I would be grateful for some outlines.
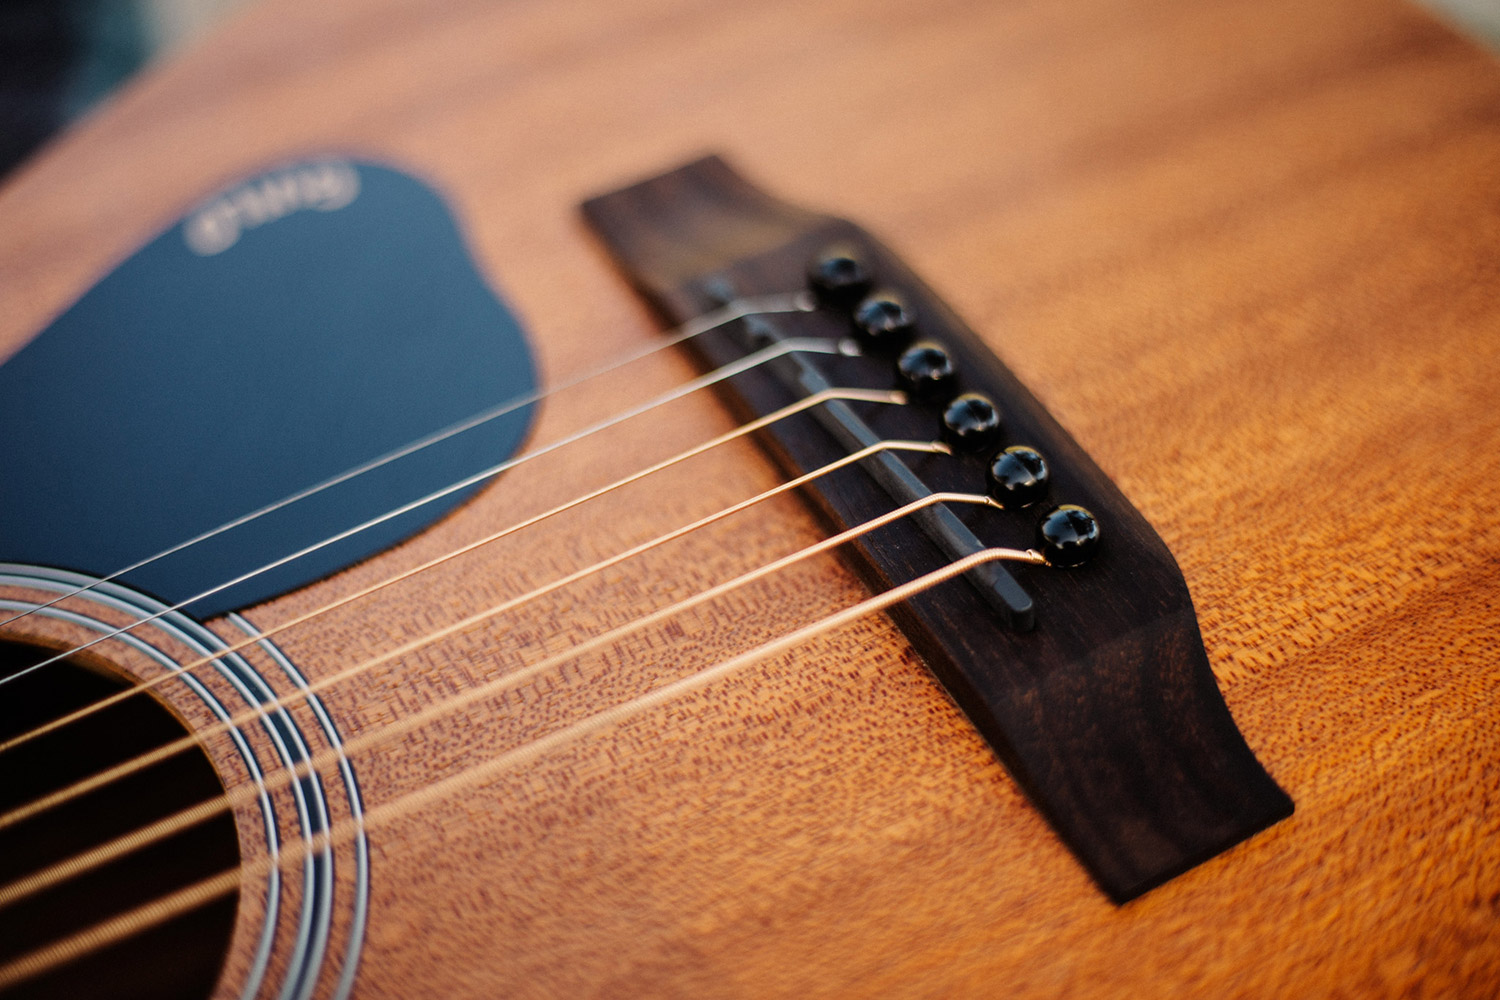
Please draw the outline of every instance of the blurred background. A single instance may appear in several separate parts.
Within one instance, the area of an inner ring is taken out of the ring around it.
[[[0,0],[0,178],[25,160],[49,136],[89,110],[152,60],[163,58],[217,26],[231,12],[255,0]],[[1478,41],[1500,51],[1500,0],[1423,0],[1434,13]]]
[[[0,0],[0,176],[10,171],[56,131],[94,107],[114,89],[154,59],[164,57],[214,27],[225,15],[253,0]]]

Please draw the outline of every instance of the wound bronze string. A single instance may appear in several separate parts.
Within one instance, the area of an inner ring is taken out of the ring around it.
[[[433,722],[447,714],[509,690],[561,665],[624,638],[651,625],[690,610],[772,574],[830,550],[937,503],[952,502],[996,506],[990,497],[959,493],[940,493],[925,497],[887,513],[573,646],[567,650],[474,687],[411,715],[344,741],[341,752],[351,755]],[[262,789],[246,785],[224,795],[189,808],[86,853],[0,888],[0,907],[168,835],[225,810],[251,801]],[[529,594],[497,606],[426,639],[444,638],[531,598]],[[265,788],[271,791],[301,777],[303,773],[282,770],[269,775]],[[314,755],[306,766],[313,771],[336,762],[340,752],[331,748]],[[736,506],[740,509],[793,487],[791,482]],[[41,810],[28,805],[26,815],[16,817],[19,810],[0,817],[7,826]],[[374,659],[351,669],[360,673],[374,665]],[[33,806],[49,807],[59,802],[38,800]],[[702,526],[697,523],[672,534],[679,535]],[[391,653],[375,658],[382,662],[399,654]],[[246,713],[244,721],[253,721],[259,713]],[[1024,561],[1037,562],[1041,557],[1029,557]],[[324,687],[336,678],[323,678]],[[71,787],[64,792],[84,793]]]
[[[431,434],[408,443],[322,481],[224,523],[67,592],[0,621],[0,628],[178,553],[451,438],[560,393],[612,373],[734,321],[756,315],[813,311],[816,305],[809,293],[803,291],[742,298],[680,325],[647,348],[619,356],[605,364],[542,389],[513,398]]]
[[[558,747],[614,725],[717,681],[736,671],[886,608],[989,562],[1014,561],[1045,565],[1047,560],[1036,551],[989,547],[759,646],[523,744],[496,757],[368,810],[360,823],[342,819],[309,844],[293,844],[277,858],[264,857],[212,877],[34,951],[0,967],[0,988],[8,987],[131,936],[236,890],[242,879],[298,863],[306,852],[348,841],[365,829],[387,823],[418,809],[467,790],[505,770],[527,763]],[[863,533],[915,509],[926,501],[992,503],[988,498],[962,494],[936,494],[810,547],[825,549],[850,540],[854,532]],[[635,620],[629,628],[644,627],[677,613],[675,605]],[[757,579],[775,571],[780,559],[745,575]],[[553,660],[571,659],[579,651],[571,650]]]
[[[136,684],[0,743],[0,754],[93,714],[136,694],[149,690],[169,680],[257,644],[262,639],[271,637],[404,581],[491,543],[531,528],[550,518],[660,472],[826,402],[837,400],[882,403],[900,405],[906,401],[903,393],[890,390],[830,389],[815,394],[655,464],[472,542],[263,631],[257,636],[237,641],[215,652],[180,665],[176,670]],[[831,466],[817,474],[832,470]],[[846,459],[836,465],[848,464]]]
[[[338,758],[385,743],[526,682],[540,674],[787,567],[849,541],[926,506],[946,502],[996,505],[988,497],[937,493],[597,636],[564,652],[463,690],[410,715],[361,733],[338,748],[326,748],[296,767],[275,771],[263,787],[242,786],[0,887],[0,906],[8,906],[235,807],[268,790],[282,788],[336,762]],[[268,712],[480,624],[531,601],[817,478],[888,449],[945,453],[948,447],[935,442],[885,441],[865,448],[777,487],[678,528],[315,682],[305,689],[257,706],[252,710],[0,816],[0,829],[18,824],[48,809],[137,771],[234,726],[257,721],[268,724]],[[118,701],[246,646],[411,577],[497,538],[531,527],[540,521],[797,412],[834,400],[903,404],[901,392],[869,390],[827,390],[667,460],[320,608],[279,624],[270,632],[245,640],[110,697]],[[0,987],[12,976],[27,978],[67,960],[70,949],[79,955],[154,925],[234,890],[241,876],[237,869],[203,881],[0,967]],[[843,352],[849,348],[833,341],[795,340],[778,343],[631,409],[385,516],[395,515],[773,359],[796,351]],[[649,700],[695,679],[690,677],[505,753],[497,760],[513,766],[559,744],[570,731],[582,735],[616,720],[620,711],[645,711],[658,702]],[[381,521],[377,519],[181,603],[178,608]],[[36,665],[33,670],[147,623],[146,618]],[[257,862],[264,869],[293,861],[308,848],[295,848],[280,862],[274,856]],[[426,800],[426,789],[394,801],[416,809]],[[358,828],[345,824],[320,841],[352,837]],[[1043,561],[1036,553],[1004,550],[1012,560]],[[41,735],[34,731],[0,745],[0,751]],[[494,760],[471,769],[481,781]],[[62,718],[41,729],[50,732],[69,721]],[[87,705],[75,717],[98,709]]]
[[[0,831],[111,783],[123,779],[236,726],[263,718],[268,711],[290,704],[440,640],[458,634],[524,604],[678,538],[684,537],[749,507],[788,492],[829,473],[883,451],[898,450],[947,453],[947,446],[936,442],[880,442],[722,510],[498,604],[314,682],[308,686],[166,744],[0,815]],[[898,519],[915,510],[943,501],[995,504],[989,497],[954,493],[926,497],[713,588],[675,604],[672,613],[680,613],[777,570],[813,556]],[[357,750],[361,739],[388,738],[435,719],[444,712],[518,684],[555,664],[544,660],[541,665],[523,668],[413,715],[344,742],[344,754]],[[571,648],[559,663],[646,626],[640,619]],[[314,769],[337,758],[337,752],[330,749],[322,760],[314,756]],[[0,900],[5,900],[8,889],[0,889]]]

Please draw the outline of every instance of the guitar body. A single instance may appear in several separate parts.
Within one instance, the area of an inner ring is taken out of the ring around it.
[[[369,840],[337,845],[319,961],[302,974],[313,996],[333,996],[357,944],[353,996],[1491,996],[1500,982],[1500,708],[1500,573],[1500,353],[1499,70],[1492,59],[1415,10],[1386,0],[881,4],[718,6],[698,0],[427,5],[356,0],[310,5],[273,0],[250,8],[204,45],[146,76],[0,187],[0,357],[14,353],[109,268],[211,190],[276,163],[341,150],[422,176],[450,198],[479,267],[523,318],[543,386],[657,342],[661,330],[577,214],[582,200],[716,148],[786,199],[859,220],[891,246],[983,337],[1156,528],[1186,576],[1217,683],[1249,747],[1298,805],[1293,817],[1120,908],[1103,897],[887,617],[876,614],[745,667],[719,682],[436,796],[423,792],[561,727],[833,614],[870,594],[836,553],[812,559],[349,757]],[[747,440],[733,442],[274,637],[279,650],[312,683],[780,483],[783,472]],[[328,720],[347,742],[822,539],[825,526],[788,494],[318,692]],[[347,570],[244,612],[263,631],[735,428],[714,396],[700,392],[511,470],[418,536]],[[536,407],[529,442],[555,441],[697,375],[689,356],[667,350]],[[268,920],[296,922],[302,887],[270,917],[265,870],[244,870],[217,995],[238,996],[260,962],[268,995],[308,958],[291,929],[262,944]],[[56,647],[79,639],[76,626],[23,618],[3,634]],[[234,811],[242,854],[264,850],[264,811],[248,802]],[[163,685],[158,694],[190,729],[213,726],[206,704]],[[249,780],[222,734],[205,749],[230,788]],[[326,780],[330,824],[350,816],[352,784]],[[291,711],[314,744],[323,721],[304,704]],[[144,679],[157,667],[123,657],[109,666]],[[227,642],[246,633],[222,616],[207,625]],[[277,815],[297,813],[290,789],[279,788]]]

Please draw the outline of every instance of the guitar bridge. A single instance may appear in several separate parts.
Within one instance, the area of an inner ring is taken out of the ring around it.
[[[759,437],[788,475],[802,475],[883,440],[946,440],[949,453],[880,452],[808,483],[805,491],[833,529],[842,531],[933,493],[991,493],[993,506],[933,504],[849,544],[854,566],[875,590],[884,590],[989,547],[1037,547],[1053,565],[985,565],[892,607],[891,615],[941,683],[1106,894],[1122,904],[1291,814],[1292,803],[1247,748],[1214,682],[1185,580],[1162,540],[1090,458],[979,339],[897,258],[854,224],[783,204],[749,184],[713,156],[584,204],[585,216],[638,290],[669,323],[681,323],[734,301],[808,285],[820,306],[807,312],[748,316],[687,341],[705,367],[718,369],[776,341],[807,337],[850,340],[850,349],[835,355],[789,354],[721,383],[726,402],[743,419],[756,419],[829,387],[906,388],[908,406],[832,401],[767,426]],[[1074,534],[1061,539],[1050,529],[1060,518]]]

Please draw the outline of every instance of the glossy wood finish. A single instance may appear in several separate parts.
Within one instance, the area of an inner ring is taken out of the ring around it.
[[[449,4],[270,0],[127,91],[0,189],[0,352],[14,349],[122,255],[215,185],[275,160],[335,148],[387,159],[432,177],[455,199],[482,265],[530,321],[546,376],[556,379],[658,334],[573,211],[581,198],[716,147],[786,198],[860,220],[901,253],[990,344],[1155,526],[1183,567],[1218,682],[1251,747],[1300,806],[1289,822],[1119,910],[1100,897],[886,619],[877,617],[373,831],[375,899],[360,996],[1173,995],[1490,995],[1500,977],[1500,730],[1496,726],[1500,459],[1496,177],[1500,175],[1500,68],[1416,10],[1384,0],[761,4],[748,9],[692,0]],[[866,591],[836,559],[745,592],[508,698],[509,714],[492,702],[355,761],[377,806],[593,710],[857,601]],[[749,445],[725,450],[684,469],[285,638],[290,655],[316,677],[768,486],[778,477]],[[796,502],[775,503],[473,634],[386,666],[324,698],[356,734],[818,538],[819,527]],[[509,477],[413,543],[249,615],[264,627],[728,428],[731,420],[711,399],[699,399]],[[687,360],[665,356],[542,413],[538,442],[686,378]]]

